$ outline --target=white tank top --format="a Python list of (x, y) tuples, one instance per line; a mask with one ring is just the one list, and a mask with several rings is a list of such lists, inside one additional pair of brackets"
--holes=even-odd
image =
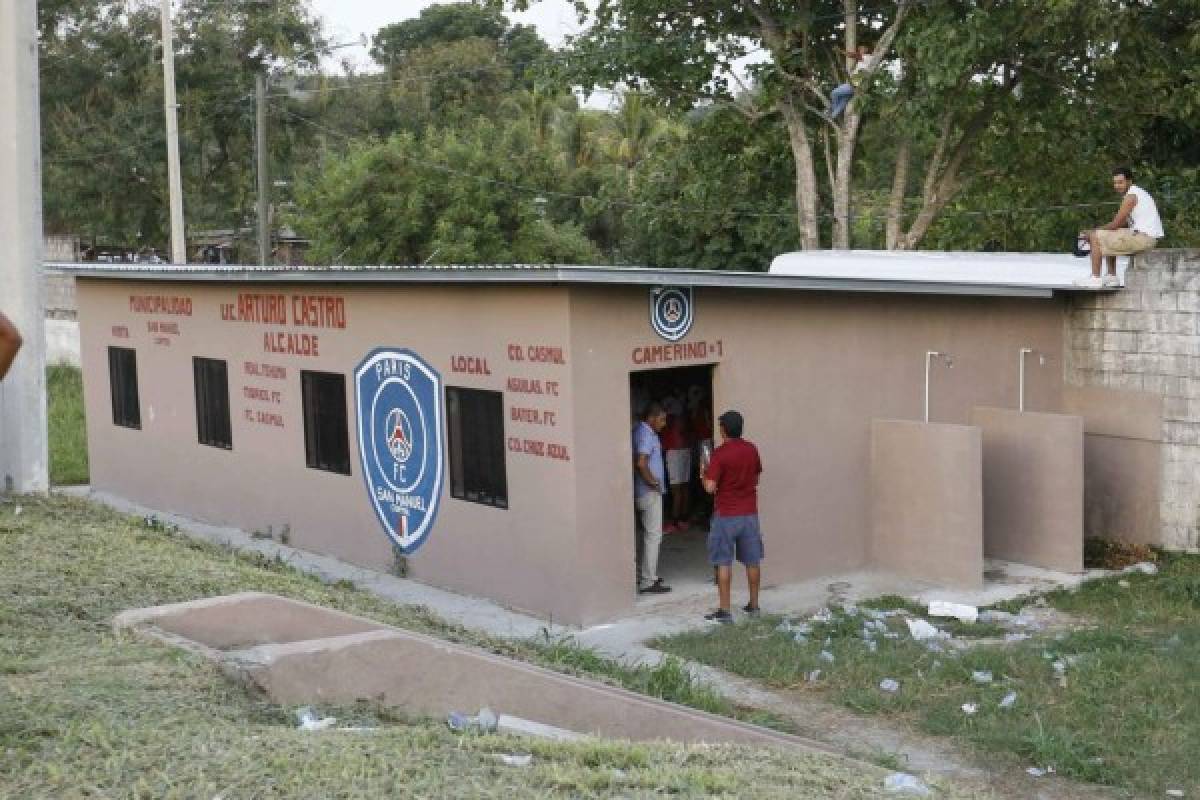
[(1134, 231), (1143, 233), (1155, 238), (1161, 238), (1164, 234), (1161, 219), (1154, 200), (1148, 192), (1134, 184), (1127, 192), (1135, 196), (1137, 201), (1132, 210), (1130, 220), (1130, 226)]

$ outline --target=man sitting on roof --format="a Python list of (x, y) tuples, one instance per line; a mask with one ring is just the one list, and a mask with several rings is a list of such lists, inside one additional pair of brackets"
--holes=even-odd
[[(1077, 285), (1093, 288), (1120, 286), (1116, 272), (1116, 257), (1122, 255), (1130, 256), (1152, 249), (1164, 234), (1162, 223), (1154, 200), (1148, 192), (1135, 185), (1132, 170), (1126, 166), (1113, 169), (1113, 187), (1124, 198), (1113, 220), (1101, 228), (1083, 232), (1090, 244), (1091, 277), (1077, 281)], [(1107, 275), (1101, 278), (1101, 258), (1107, 258)]]

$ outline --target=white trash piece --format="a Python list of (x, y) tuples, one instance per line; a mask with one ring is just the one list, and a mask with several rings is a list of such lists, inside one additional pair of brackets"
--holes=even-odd
[(977, 704), (971, 703), (965, 703), (961, 705), (961, 709), (964, 713), (968, 715), (972, 715), (976, 713), (978, 709)]
[(1013, 691), (1005, 695), (1005, 696), (999, 703), (999, 707), (1007, 709), (1012, 707), (1015, 705), (1017, 698), (1017, 693)]
[(883, 692), (894, 693), (898, 691), (901, 685), (896, 680), (889, 678), (885, 678), (880, 682), (879, 687)]
[(1169, 797), (1174, 797), (1181, 798), (1186, 796), (1183, 790), (1173, 788), (1166, 790), (1166, 795)]
[(1159, 571), (1158, 566), (1151, 562), (1141, 562), (1131, 565), (1125, 568), (1122, 572), (1127, 574), (1134, 573), (1139, 573), (1147, 575), (1157, 575)]
[(1048, 766), (1045, 768), (1030, 767), (1025, 770), (1031, 777), (1039, 778), (1049, 774), (1054, 774), (1055, 770), (1053, 766)]
[(828, 663), (833, 663), (835, 659), (834, 655), (830, 652), (826, 650), (822, 650), (819, 655), (820, 659)]
[(296, 714), (298, 722), (298, 729), (306, 731), (321, 731), (329, 728), (336, 724), (337, 720), (333, 717), (318, 718), (314, 710), (310, 707), (305, 706), (297, 710)]
[(1026, 640), (1031, 638), (1031, 635), (1026, 633), (1007, 633), (1005, 636), (1005, 643), (1014, 643)]
[(972, 672), (972, 679), (975, 683), (984, 684), (990, 684), (993, 680), (993, 674), (991, 671), (981, 670), (976, 670)]
[(931, 791), (928, 786), (916, 777), (910, 774), (897, 772), (887, 776), (884, 782), (885, 791), (891, 793), (904, 794), (916, 796), (931, 796)]
[(929, 616), (936, 617), (956, 618), (965, 623), (974, 623), (978, 619), (979, 613), (977, 607), (945, 601), (931, 601), (928, 607)]
[(811, 683), (816, 683), (820, 678), (822, 672), (819, 668), (806, 673), (805, 678), (806, 682)]
[(532, 754), (521, 754), (517, 755), (503, 754), (495, 754), (495, 758), (507, 766), (520, 768), (529, 767), (532, 763), (533, 758)]
[(940, 631), (934, 626), (928, 622), (922, 619), (906, 618), (905, 621), (908, 627), (910, 634), (914, 640), (922, 641), (939, 637)]

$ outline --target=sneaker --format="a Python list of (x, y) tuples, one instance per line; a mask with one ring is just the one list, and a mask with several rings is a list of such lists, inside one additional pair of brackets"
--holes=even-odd
[(751, 606), (749, 603), (742, 608), (743, 612), (749, 616), (756, 617), (762, 612), (759, 606)]
[(1122, 284), (1119, 278), (1115, 275), (1106, 275), (1102, 280), (1102, 286), (1105, 288), (1121, 288)]
[(1081, 288), (1089, 288), (1096, 289), (1103, 288), (1104, 284), (1102, 279), (1098, 276), (1088, 276), (1088, 277), (1075, 280), (1074, 285)]
[(722, 624), (730, 624), (734, 621), (731, 613), (722, 609), (718, 609), (704, 616), (704, 618), (707, 622)]
[(638, 590), (640, 594), (658, 594), (667, 593), (671, 591), (672, 588), (663, 583), (662, 579), (660, 578), (653, 583)]

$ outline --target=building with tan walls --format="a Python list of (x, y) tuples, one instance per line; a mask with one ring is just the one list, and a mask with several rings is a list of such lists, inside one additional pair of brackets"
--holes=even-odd
[[(1057, 414), (1066, 408), (1065, 332), (1076, 263), (1052, 257), (957, 256), (958, 264), (874, 261), (866, 256), (856, 264), (778, 262), (771, 274), (583, 267), (211, 268), (90, 265), (75, 267), (93, 487), (150, 507), (252, 531), (284, 531), (293, 546), (496, 601), (567, 624), (591, 624), (627, 613), (636, 603), (630, 386), (653, 371), (688, 369), (688, 381), (709, 381), (716, 412), (737, 407), (764, 460), (760, 505), (770, 585), (873, 565), (885, 568), (893, 509), (872, 506), (879, 484), (904, 471), (905, 452), (880, 476), (873, 421), (923, 419), (927, 352), (949, 353), (954, 368), (935, 362), (930, 376), (929, 421), (950, 433), (977, 431), (971, 416), (980, 407), (1017, 408), (1021, 350), (1039, 354), (1025, 369), (1025, 411)], [(944, 536), (970, 539), (964, 553), (984, 552), (980, 525), (945, 524)], [(954, 512), (981, 515), (981, 495)], [(922, 505), (920, 487), (899, 493)], [(931, 524), (909, 516), (919, 531)]]

